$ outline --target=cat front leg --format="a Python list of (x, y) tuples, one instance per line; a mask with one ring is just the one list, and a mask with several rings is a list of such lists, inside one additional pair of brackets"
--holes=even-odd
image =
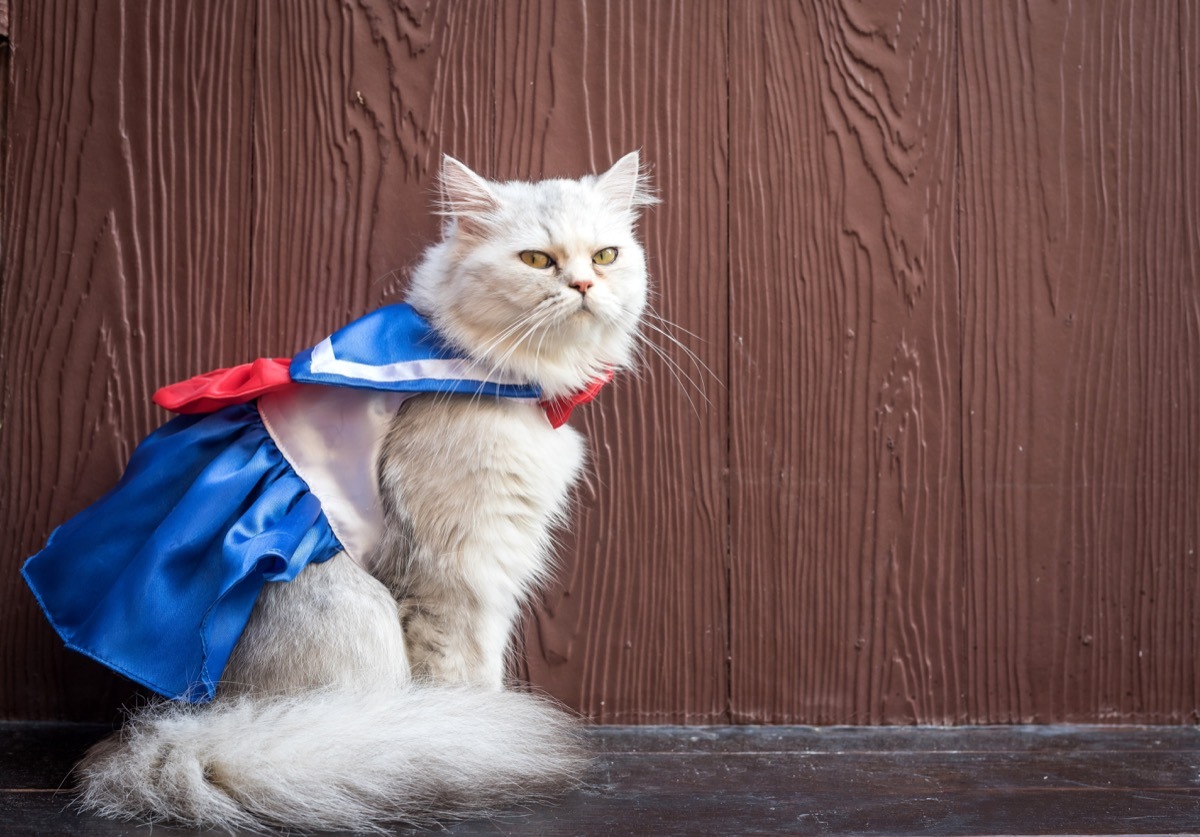
[(470, 579), (445, 575), (436, 571), (410, 574), (407, 595), (401, 601), (401, 619), (414, 677), (442, 682), (470, 684), (495, 689), (503, 687), (505, 668), (505, 654), (519, 607), (520, 593), (504, 578), (489, 579), (495, 568), (487, 555), (472, 559), (478, 570)]
[(536, 406), (520, 402), (431, 395), (410, 401), (399, 413), (388, 434), (379, 470), (386, 529), (381, 549), (372, 562), (372, 571), (391, 589), (400, 606), (413, 676), (499, 688), (503, 685), (506, 649), (521, 604), (547, 574), (551, 530), (565, 510), (567, 493), (582, 463), (582, 443), (571, 428), (553, 429)]

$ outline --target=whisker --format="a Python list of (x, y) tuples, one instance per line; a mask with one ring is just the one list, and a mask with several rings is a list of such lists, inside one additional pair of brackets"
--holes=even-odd
[(663, 348), (656, 345), (645, 338), (641, 338), (644, 345), (658, 356), (664, 362), (664, 367), (673, 377), (687, 400), (694, 414), (700, 418), (700, 413), (688, 392), (688, 388), (684, 384), (684, 379), (695, 388), (710, 410), (713, 405), (704, 392), (679, 364), (665, 352)]
[[(508, 360), (529, 338), (555, 315), (553, 308), (548, 308), (535, 322), (532, 315), (527, 319), (528, 327), (515, 339), (507, 352), (496, 361), (502, 371), (506, 371)], [(535, 366), (536, 368), (537, 357), (535, 353)], [(536, 308), (533, 313), (538, 313)]]
[(526, 326), (539, 312), (548, 300), (544, 300), (487, 343), (476, 352), (482, 360), (487, 360), (487, 356), (503, 341), (515, 332)]
[(509, 349), (500, 357), (505, 361), (515, 353), (534, 332), (554, 320), (558, 315), (554, 299), (550, 298), (543, 301), (533, 308), (520, 324), (519, 333), (511, 342)]
[[(643, 321), (645, 326), (668, 340), (680, 349), (696, 367), (706, 373), (720, 386), (724, 389), (724, 385), (720, 378), (699, 356), (677, 338), (664, 329), (648, 321)], [(661, 322), (674, 327), (678, 327), (661, 317), (657, 317)]]
[[(677, 345), (694, 365), (705, 372), (724, 390), (725, 385), (717, 374), (693, 351), (669, 331), (643, 318), (642, 323), (646, 327)], [(707, 341), (664, 317), (648, 308), (646, 313), (664, 325), (685, 333), (694, 337), (703, 343)]]
[(642, 315), (652, 317), (657, 320), (702, 342), (709, 343), (706, 339), (682, 326), (662, 316), (655, 311), (648, 305)]

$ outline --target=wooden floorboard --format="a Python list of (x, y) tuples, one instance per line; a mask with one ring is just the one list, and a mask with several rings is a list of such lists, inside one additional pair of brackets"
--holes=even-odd
[[(1188, 727), (1052, 727), (969, 728), (597, 727), (587, 731), (597, 756), (587, 785), (554, 805), (523, 809), (496, 820), (452, 823), (437, 832), (452, 835), (536, 834), (541, 835), (638, 834), (673, 835), (828, 834), (896, 835), (901, 834), (1179, 834), (1200, 832), (1200, 730)], [(71, 763), (107, 730), (83, 725), (0, 723), (0, 835), (184, 835), (204, 832), (110, 822), (73, 812), (66, 787)], [(401, 826), (396, 834), (419, 833)]]

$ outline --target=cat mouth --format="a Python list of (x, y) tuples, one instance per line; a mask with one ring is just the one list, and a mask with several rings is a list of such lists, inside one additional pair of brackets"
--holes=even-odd
[(579, 295), (578, 301), (571, 300), (563, 308), (563, 321), (577, 324), (581, 324), (604, 320), (605, 318), (604, 306), (598, 305), (596, 300), (587, 295)]

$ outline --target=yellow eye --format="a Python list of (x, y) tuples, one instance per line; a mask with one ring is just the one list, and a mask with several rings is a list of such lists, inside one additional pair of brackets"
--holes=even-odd
[(595, 253), (592, 258), (593, 263), (597, 265), (608, 265), (614, 262), (618, 254), (617, 248), (607, 247)]
[(519, 256), (523, 263), (531, 267), (539, 269), (546, 269), (554, 264), (554, 260), (546, 253), (539, 251), (528, 250), (520, 252)]

